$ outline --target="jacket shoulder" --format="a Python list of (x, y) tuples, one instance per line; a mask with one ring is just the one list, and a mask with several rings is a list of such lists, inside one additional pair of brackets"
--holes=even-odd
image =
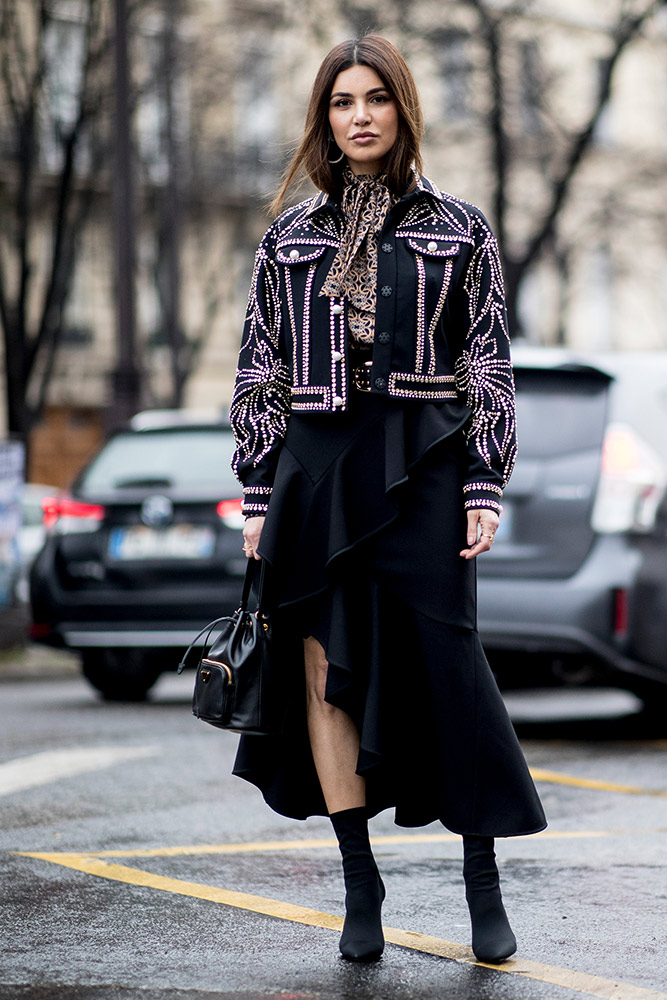
[(273, 224), (279, 234), (291, 228), (295, 224), (301, 223), (307, 216), (312, 206), (316, 196), (304, 200), (284, 210), (275, 220)]
[(410, 224), (410, 216), (419, 214), (422, 224), (426, 221), (425, 212), (433, 222), (452, 230), (467, 242), (477, 243), (493, 237), (493, 232), (483, 212), (476, 206), (441, 189), (432, 181), (425, 177), (421, 177), (422, 198), (417, 200), (415, 211), (411, 210), (401, 225)]
[(312, 214), (316, 202), (321, 199), (321, 195), (316, 195), (291, 206), (283, 211), (273, 222), (264, 235), (261, 245), (265, 250), (269, 252), (281, 243), (292, 238), (298, 239), (299, 235), (314, 235), (331, 236), (336, 234), (336, 228), (329, 212), (319, 212)]
[(261, 241), (260, 246), (268, 250), (275, 245), (282, 235), (292, 227), (295, 223), (299, 223), (306, 216), (313, 199), (311, 198), (289, 207), (276, 217), (264, 234)]

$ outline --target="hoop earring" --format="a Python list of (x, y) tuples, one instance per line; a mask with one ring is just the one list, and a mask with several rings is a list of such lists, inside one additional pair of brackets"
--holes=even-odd
[[(345, 155), (344, 152), (341, 152), (340, 156), (334, 160), (328, 159), (328, 162), (333, 165), (333, 164), (337, 164), (341, 162)], [(329, 144), (335, 141), (332, 134), (330, 135), (328, 140)]]

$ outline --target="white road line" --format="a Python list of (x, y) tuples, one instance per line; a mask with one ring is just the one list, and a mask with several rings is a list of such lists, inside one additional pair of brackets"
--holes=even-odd
[(117, 747), (105, 746), (96, 746), (46, 751), (20, 758), (0, 764), (0, 796), (6, 795), (84, 773), (103, 769), (127, 761), (157, 755), (159, 751), (157, 747), (151, 746)]

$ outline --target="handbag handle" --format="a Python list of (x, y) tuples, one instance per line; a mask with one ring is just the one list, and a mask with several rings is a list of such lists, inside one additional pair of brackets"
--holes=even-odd
[[(258, 561), (253, 558), (249, 558), (247, 565), (239, 610), (246, 612), (252, 585), (254, 579)], [(258, 611), (261, 607), (263, 602), (263, 596), (265, 581), (265, 560), (261, 559), (259, 567), (258, 604)]]
[[(191, 651), (201, 637), (207, 634), (203, 646), (207, 646), (211, 634), (217, 625), (226, 620), (230, 616), (226, 615), (210, 622), (194, 637), (178, 665), (177, 674), (181, 674), (186, 665), (187, 659)], [(252, 585), (256, 570), (257, 560), (250, 558), (246, 569), (240, 605), (236, 612), (246, 614)], [(257, 615), (265, 620), (268, 616), (261, 610), (262, 606), (265, 577), (265, 560), (261, 559), (259, 582)]]

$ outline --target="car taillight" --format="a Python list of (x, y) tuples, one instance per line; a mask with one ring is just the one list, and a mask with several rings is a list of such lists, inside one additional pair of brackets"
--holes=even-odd
[(29, 631), (30, 637), (35, 640), (46, 638), (47, 636), (51, 634), (52, 628), (50, 624), (40, 623), (31, 623)]
[(245, 518), (241, 511), (243, 502), (242, 499), (221, 500), (217, 506), (217, 513), (226, 526), (235, 529), (242, 529), (245, 521)]
[(45, 497), (42, 502), (43, 514), (43, 522), (47, 530), (55, 528), (59, 533), (96, 531), (105, 515), (105, 506), (75, 500), (68, 493), (57, 497)]
[(620, 639), (626, 638), (628, 634), (629, 624), (629, 608), (628, 591), (624, 588), (618, 588), (613, 591), (613, 630), (615, 638)]
[(657, 510), (664, 493), (667, 480), (667, 468), (655, 451), (628, 426), (617, 424), (609, 427), (603, 446), (601, 475), (592, 516), (592, 525), (595, 531), (606, 533), (629, 531), (645, 532), (651, 530), (654, 525)]

